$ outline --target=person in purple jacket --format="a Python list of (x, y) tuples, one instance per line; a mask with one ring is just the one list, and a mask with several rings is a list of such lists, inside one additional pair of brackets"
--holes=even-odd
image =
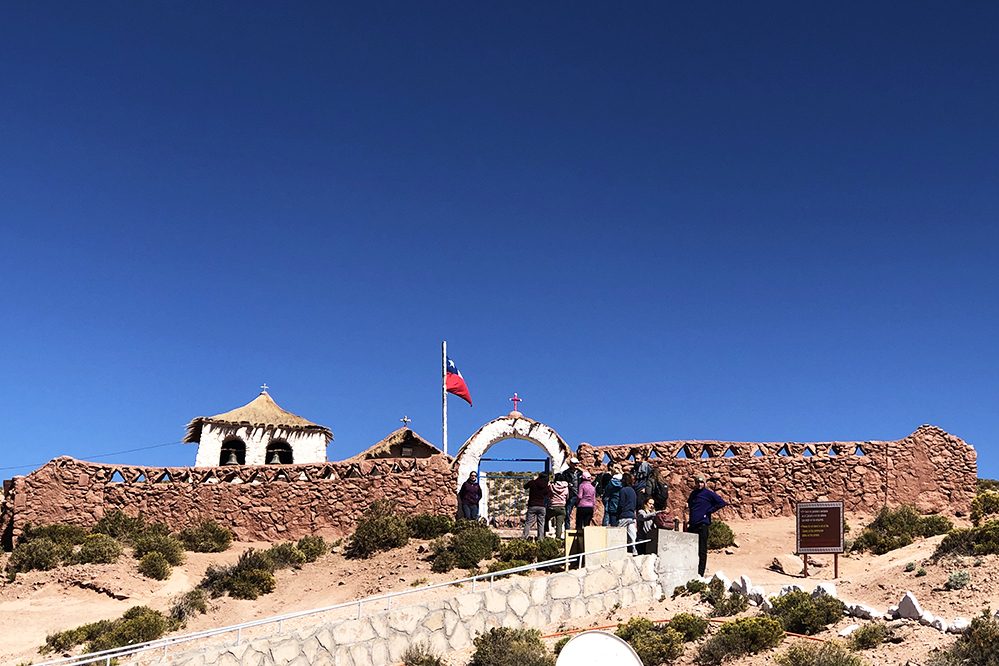
[(479, 505), (482, 495), (482, 490), (477, 479), (477, 473), (473, 471), (469, 475), (468, 479), (463, 483), (459, 492), (459, 502), (463, 518), (470, 520), (478, 520), (479, 516)]
[(695, 487), (688, 497), (688, 513), (687, 532), (699, 534), (699, 562), (698, 571), (700, 576), (704, 575), (706, 567), (708, 539), (711, 520), (711, 514), (728, 505), (718, 494), (706, 487), (704, 475), (697, 475), (695, 479)]
[(581, 477), (578, 490), (578, 501), (576, 513), (576, 529), (579, 530), (590, 524), (593, 516), (596, 499), (596, 493), (595, 488), (592, 483), (592, 478), (588, 471), (583, 471)]

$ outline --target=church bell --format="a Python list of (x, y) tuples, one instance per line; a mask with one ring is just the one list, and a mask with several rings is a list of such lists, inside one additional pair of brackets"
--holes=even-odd
[(235, 450), (229, 449), (228, 457), (224, 464), (225, 465), (237, 465), (239, 464), (237, 455)]

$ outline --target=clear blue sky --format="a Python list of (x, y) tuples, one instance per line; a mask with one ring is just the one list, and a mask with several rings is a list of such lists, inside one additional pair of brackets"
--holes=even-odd
[[(925, 423), (937, 424), (977, 446), (982, 476), (999, 476), (999, 215), (999, 6), (994, 3), (626, 3), (359, 3), (353, 10), (328, 3), (6, 2), (0, 18), (0, 401), (4, 435), (3, 477), (61, 454), (82, 457), (180, 441), (187, 420), (227, 410), (251, 400), (265, 381), (281, 406), (334, 429), (330, 458), (344, 458), (370, 445), (411, 417), (415, 431), (440, 442), (439, 344), (445, 336), (477, 404), (451, 404), (451, 441), (458, 445), (484, 422), (510, 409), (509, 394), (520, 391), (525, 414), (552, 425), (573, 445), (692, 438), (759, 440), (896, 439)], [(195, 447), (176, 444), (104, 459), (149, 464), (193, 464)]]

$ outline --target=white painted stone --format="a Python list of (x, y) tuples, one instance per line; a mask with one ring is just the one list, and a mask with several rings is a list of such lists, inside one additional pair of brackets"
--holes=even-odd
[(596, 615), (604, 612), (606, 608), (603, 598), (599, 596), (588, 599), (586, 602), (587, 615)]
[(527, 594), (518, 589), (511, 592), (507, 599), (507, 603), (509, 607), (518, 617), (523, 618), (528, 609), (531, 605), (531, 601)]
[(759, 586), (755, 586), (750, 588), (747, 595), (751, 601), (755, 602), (757, 605), (761, 605), (766, 598), (766, 593), (763, 587)]
[(471, 638), (463, 623), (459, 623), (449, 638), (449, 645), (452, 650), (463, 650), (471, 644)]
[(385, 643), (380, 641), (373, 644), (371, 650), (371, 658), (373, 663), (378, 664), (386, 664), (390, 662), (389, 651)]
[(923, 615), (923, 610), (915, 596), (911, 591), (907, 591), (898, 604), (897, 610), (899, 617), (917, 620)]
[(776, 596), (783, 596), (792, 592), (798, 592), (803, 591), (801, 587), (795, 584), (789, 584), (781, 587)]
[(837, 598), (837, 592), (835, 584), (831, 582), (823, 582), (816, 585), (812, 593), (812, 598), (817, 598), (825, 596)]
[(725, 574), (721, 571), (716, 571), (712, 577), (711, 581), (717, 580), (721, 581), (723, 590), (727, 590), (731, 587), (731, 582)]
[(431, 632), (443, 631), (445, 623), (444, 610), (435, 610), (430, 612), (429, 612), (422, 622), (424, 628)]
[(888, 607), (884, 616), (884, 619), (889, 620), (894, 620), (900, 618), (899, 611), (899, 606), (895, 605)]
[(569, 608), (569, 617), (575, 619), (587, 615), (586, 606), (583, 600), (578, 598), (575, 598), (570, 601)]
[(553, 577), (549, 582), (549, 594), (552, 599), (569, 599), (577, 597), (580, 593), (580, 583), (578, 579), (573, 576), (562, 574)]
[(498, 590), (486, 590), (484, 597), (485, 597), (485, 606), (488, 613), (499, 613), (505, 610), (506, 606), (506, 596)]
[[(587, 575), (583, 582), (583, 596), (588, 598), (597, 595), (601, 595), (618, 586), (620, 581), (607, 569), (600, 569)], [(637, 572), (632, 571), (636, 579), (638, 579)], [(638, 582), (636, 580), (631, 582)]]
[(947, 627), (947, 632), (950, 633), (960, 634), (966, 632), (970, 625), (970, 622), (966, 618), (958, 617)]
[(857, 630), (861, 626), (858, 624), (851, 624), (838, 632), (838, 636), (845, 638), (849, 636)]
[(301, 644), (297, 641), (293, 639), (285, 639), (270, 646), (270, 656), (274, 662), (279, 664), (289, 662), (299, 655), (301, 651)]
[(455, 600), (456, 609), (459, 615), (463, 619), (468, 619), (478, 613), (482, 604), (482, 596), (479, 592), (459, 595)]
[[(394, 610), (390, 612), (388, 622), (390, 627), (394, 630), (411, 635), (419, 625), (428, 612), (426, 607), (420, 606), (412, 606)], [(334, 633), (334, 639), (338, 644), (340, 642)]]
[(878, 617), (882, 617), (884, 614), (876, 609), (859, 603), (854, 603), (845, 605), (845, 613), (848, 615), (859, 619), (872, 620)]
[(937, 617), (931, 622), (929, 626), (941, 632), (945, 632), (947, 628), (946, 622), (941, 618)]
[(532, 603), (537, 605), (544, 604), (548, 599), (548, 577), (539, 578), (533, 579), (530, 592), (531, 599)]

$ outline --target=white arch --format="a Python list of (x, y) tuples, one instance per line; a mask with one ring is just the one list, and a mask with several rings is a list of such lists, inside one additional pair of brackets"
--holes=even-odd
[(552, 460), (552, 470), (557, 473), (565, 469), (569, 459), (573, 455), (568, 445), (554, 429), (547, 425), (528, 418), (517, 412), (511, 412), (509, 415), (497, 418), (485, 424), (462, 445), (456, 454), (453, 465), (457, 467), (456, 493), (472, 471), (478, 471), (480, 459), (491, 446), (505, 439), (519, 439), (528, 441), (542, 448)]

